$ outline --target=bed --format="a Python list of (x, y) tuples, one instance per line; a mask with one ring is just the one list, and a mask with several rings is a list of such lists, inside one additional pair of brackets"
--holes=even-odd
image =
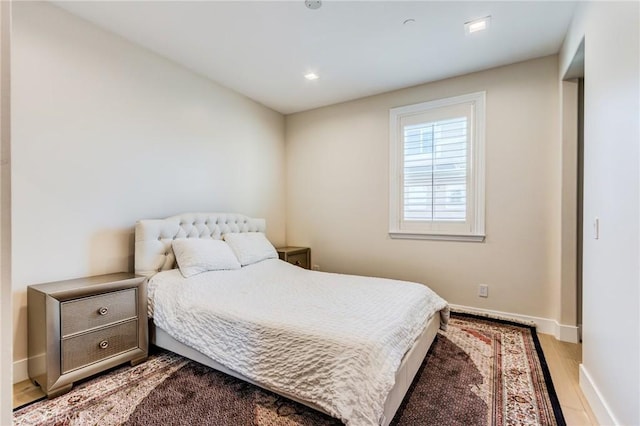
[(391, 422), (439, 329), (447, 325), (448, 304), (425, 286), (401, 281), (309, 271), (274, 258), (269, 258), (232, 270), (209, 271), (185, 278), (177, 268), (172, 244), (186, 239), (219, 240), (232, 234), (250, 235), (266, 231), (266, 221), (238, 214), (216, 213), (189, 213), (162, 219), (140, 220), (135, 227), (135, 273), (148, 277), (151, 343), (228, 374), (279, 394), (337, 418), (350, 425), (373, 424), (387, 425)]

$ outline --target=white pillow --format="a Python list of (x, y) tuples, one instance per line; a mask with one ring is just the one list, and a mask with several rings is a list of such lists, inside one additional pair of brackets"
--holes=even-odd
[(221, 240), (189, 238), (187, 239), (177, 239), (172, 242), (173, 249), (180, 271), (185, 278), (207, 271), (240, 269), (241, 265), (228, 244)]
[(250, 232), (246, 233), (226, 233), (223, 238), (230, 246), (242, 266), (250, 265), (266, 259), (275, 258), (279, 258), (276, 250), (263, 233), (257, 232)]

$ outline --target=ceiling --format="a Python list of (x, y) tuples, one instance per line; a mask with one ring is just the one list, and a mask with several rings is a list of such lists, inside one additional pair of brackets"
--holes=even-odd
[[(219, 83), (284, 114), (297, 112), (556, 53), (560, 48), (572, 18), (576, 2), (538, 1), (461, 2), (403, 1), (351, 1), (325, 0), (317, 11), (308, 9), (302, 0), (290, 1), (89, 1), (53, 2), (70, 12), (151, 50)], [(465, 35), (464, 22), (491, 14), (491, 22), (488, 31)], [(319, 80), (308, 81), (303, 76), (311, 71), (319, 74)], [(409, 18), (416, 22), (403, 24)]]

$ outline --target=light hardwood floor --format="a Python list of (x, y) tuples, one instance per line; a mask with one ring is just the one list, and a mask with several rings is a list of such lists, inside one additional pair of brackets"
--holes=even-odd
[(566, 422), (568, 426), (598, 425), (594, 415), (579, 386), (579, 365), (582, 361), (582, 345), (559, 341), (550, 335), (538, 334), (539, 339), (552, 377), (553, 382)]
[[(579, 387), (578, 367), (581, 362), (581, 345), (558, 341), (552, 335), (538, 334), (543, 350), (562, 409), (566, 421), (568, 426), (590, 426), (598, 424)], [(14, 408), (43, 397), (43, 393), (29, 381), (24, 381), (13, 385), (13, 404)]]
[(20, 382), (13, 385), (13, 408), (19, 407), (26, 404), (44, 397), (45, 396), (41, 389), (33, 384), (29, 379), (24, 381)]

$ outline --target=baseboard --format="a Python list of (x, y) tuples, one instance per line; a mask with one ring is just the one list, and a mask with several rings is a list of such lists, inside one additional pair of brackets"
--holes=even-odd
[(13, 384), (18, 383), (29, 379), (28, 372), (28, 359), (27, 358), (20, 360), (13, 362)]
[(450, 304), (451, 309), (484, 315), (513, 320), (520, 322), (535, 324), (537, 332), (553, 335), (556, 339), (567, 342), (574, 343), (579, 343), (579, 330), (577, 326), (573, 326), (560, 324), (555, 320), (551, 319), (498, 311), (488, 310), (479, 308)]
[(593, 412), (599, 424), (606, 425), (620, 425), (607, 404), (598, 389), (584, 365), (585, 364), (579, 364), (579, 385)]
[(558, 340), (571, 343), (580, 343), (580, 331), (579, 327), (560, 324), (556, 321), (554, 321), (557, 327), (557, 331), (554, 335)]

